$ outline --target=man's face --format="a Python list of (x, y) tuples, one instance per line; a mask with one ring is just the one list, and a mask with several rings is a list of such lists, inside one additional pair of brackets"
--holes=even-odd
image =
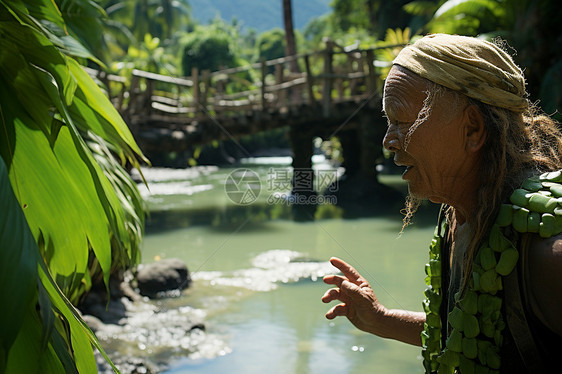
[(407, 141), (407, 133), (416, 120), (426, 98), (428, 87), (427, 81), (405, 69), (395, 66), (391, 70), (385, 83), (383, 105), (389, 124), (383, 143), (385, 148), (395, 153), (394, 160), (397, 165), (408, 167), (401, 178), (408, 181), (410, 193), (417, 198), (427, 198), (434, 202), (440, 203), (450, 201), (466, 170), (467, 162), (464, 141), (464, 131), (461, 123), (466, 101), (447, 91), (437, 97), (426, 120), (411, 134), (411, 138)]

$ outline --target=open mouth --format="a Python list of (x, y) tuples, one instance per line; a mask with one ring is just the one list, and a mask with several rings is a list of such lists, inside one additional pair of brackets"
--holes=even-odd
[(402, 175), (403, 180), (405, 176), (413, 167), (414, 166), (405, 166), (404, 173), (403, 171)]
[(411, 165), (409, 165), (405, 163), (401, 160), (395, 158), (394, 162), (395, 164), (396, 165), (403, 170), (402, 175), (402, 179), (404, 179), (404, 176), (414, 167)]

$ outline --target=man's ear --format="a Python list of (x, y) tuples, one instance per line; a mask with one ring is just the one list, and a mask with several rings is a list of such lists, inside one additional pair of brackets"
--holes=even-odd
[(484, 119), (482, 114), (480, 110), (477, 105), (472, 104), (468, 106), (465, 110), (465, 124), (466, 146), (467, 151), (474, 152), (478, 152), (483, 146), (485, 142), (487, 134), (485, 127)]

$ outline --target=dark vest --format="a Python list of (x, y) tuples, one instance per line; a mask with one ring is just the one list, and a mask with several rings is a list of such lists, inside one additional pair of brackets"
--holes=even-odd
[[(506, 278), (504, 282), (502, 313), (507, 325), (501, 350), (502, 363), (500, 372), (508, 374), (529, 373), (555, 373), (562, 372), (562, 337), (548, 329), (530, 310), (523, 287), (522, 276), (530, 240), (524, 240), (522, 235), (515, 233), (511, 238), (520, 252), (520, 259), (515, 271)], [(457, 289), (449, 287), (451, 272), (449, 262), (451, 246), (448, 232), (444, 232), (442, 250), (442, 289), (448, 291), (444, 293), (440, 312), (443, 323), (442, 338), (444, 347), (446, 338), (449, 334), (447, 316), (454, 306), (454, 295)], [(452, 285), (460, 285), (462, 279), (452, 281)], [(553, 297), (562, 297), (562, 295), (553, 295)]]

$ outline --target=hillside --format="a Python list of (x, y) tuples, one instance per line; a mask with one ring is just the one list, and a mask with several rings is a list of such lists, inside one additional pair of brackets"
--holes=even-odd
[[(260, 32), (278, 27), (283, 29), (282, 6), (282, 0), (186, 0), (190, 5), (194, 19), (203, 24), (207, 23), (218, 15), (229, 23), (234, 16), (240, 21), (244, 27), (252, 28)], [(330, 4), (331, 0), (315, 0), (297, 1), (293, 0), (293, 17), (295, 28), (302, 30), (310, 20), (331, 11)]]

